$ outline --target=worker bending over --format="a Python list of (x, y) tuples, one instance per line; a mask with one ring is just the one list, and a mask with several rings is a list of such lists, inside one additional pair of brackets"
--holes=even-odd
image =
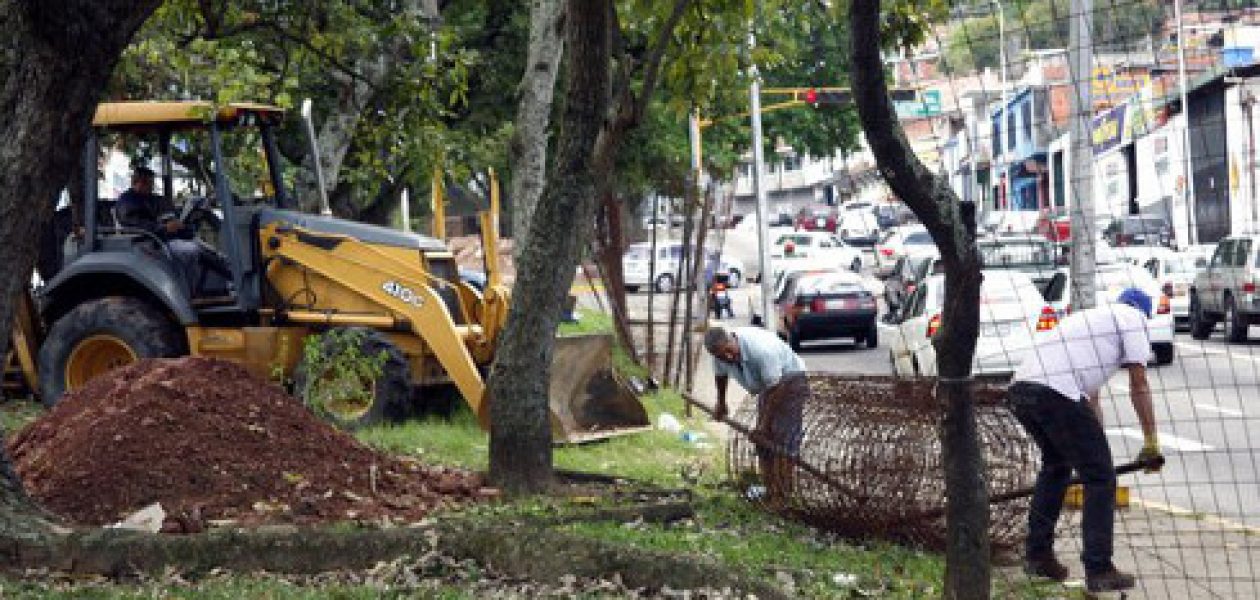
[(1118, 303), (1082, 310), (1063, 319), (1056, 328), (1039, 334), (1030, 353), (1021, 362), (1007, 391), (1015, 415), (1041, 450), (1042, 464), (1036, 480), (1028, 521), (1025, 572), (1063, 582), (1069, 576), (1068, 568), (1057, 561), (1053, 552), (1054, 532), (1073, 469), (1078, 473), (1084, 487), (1082, 526), (1083, 548), (1081, 556), (1089, 592), (1122, 590), (1134, 587), (1134, 576), (1117, 570), (1112, 562), (1116, 476), (1099, 403), (1100, 388), (1122, 367), (1128, 370), (1130, 395), (1146, 441), (1138, 460), (1152, 465), (1147, 472), (1157, 471), (1160, 453), (1146, 369), (1151, 352), (1146, 325), (1153, 303), (1148, 294), (1134, 287), (1121, 292)]
[(802, 410), (810, 392), (804, 362), (787, 344), (772, 332), (756, 327), (742, 327), (731, 329), (712, 327), (706, 333), (705, 346), (713, 356), (717, 401), (712, 416), (720, 421), (727, 416), (726, 392), (728, 379), (732, 377), (749, 393), (757, 396), (757, 420), (754, 438), (761, 471), (764, 476), (768, 498), (771, 503), (782, 503), (791, 492), (791, 463), (799, 453), (802, 434)]

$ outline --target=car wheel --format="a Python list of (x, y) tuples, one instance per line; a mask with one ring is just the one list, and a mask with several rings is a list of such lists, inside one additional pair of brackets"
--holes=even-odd
[(911, 362), (912, 369), (913, 375), (917, 377), (921, 376), (922, 372), (916, 357), (912, 357)]
[(1175, 346), (1171, 343), (1160, 343), (1152, 346), (1154, 352), (1155, 362), (1156, 365), (1167, 365), (1173, 362), (1175, 354)]
[(657, 292), (662, 293), (667, 293), (673, 291), (674, 285), (674, 277), (670, 274), (667, 273), (659, 275), (656, 279), (654, 286)]
[(865, 336), (865, 341), (867, 348), (873, 349), (878, 347), (878, 328), (876, 325), (872, 324)]
[(1190, 333), (1193, 339), (1198, 340), (1206, 340), (1210, 337), (1214, 324), (1207, 317), (1197, 296), (1192, 296), (1190, 303)]
[(638, 293), (640, 286), (636, 285), (625, 285), (624, 288), (629, 293)]
[(794, 351), (799, 352), (801, 349), (801, 338), (798, 328), (792, 327), (788, 332), (788, 340), (789, 345)]
[(741, 287), (743, 280), (741, 271), (737, 269), (731, 269), (729, 272), (729, 280), (728, 285), (732, 288), (736, 288)]
[(1237, 343), (1246, 342), (1248, 335), (1248, 323), (1246, 317), (1242, 316), (1238, 311), (1233, 297), (1231, 296), (1226, 298), (1224, 310), (1225, 333), (1227, 340), (1232, 343)]
[(851, 270), (856, 273), (860, 273), (862, 268), (862, 262), (860, 257), (855, 257), (853, 261), (850, 266)]

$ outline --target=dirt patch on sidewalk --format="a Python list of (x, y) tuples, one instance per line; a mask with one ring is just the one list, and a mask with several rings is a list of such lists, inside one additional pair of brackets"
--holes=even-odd
[(308, 523), (348, 520), (389, 520), (409, 523), (444, 505), (494, 495), (476, 474), (428, 466), (375, 451), (327, 424), (277, 386), (254, 377), (238, 365), (225, 361), (191, 357), (141, 362), (110, 373), (65, 396), (54, 409), (12, 437), (7, 447), (28, 492), (45, 507), (75, 523), (94, 525), (108, 524), (152, 503), (159, 501), (170, 515), (164, 529), (173, 532), (195, 532), (212, 520), (229, 520), (246, 525), (266, 523)]

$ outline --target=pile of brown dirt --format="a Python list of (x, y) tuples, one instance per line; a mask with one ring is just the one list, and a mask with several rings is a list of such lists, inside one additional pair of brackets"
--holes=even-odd
[(375, 451), (328, 425), (277, 386), (254, 377), (238, 365), (225, 361), (191, 357), (141, 362), (99, 377), (61, 400), (53, 410), (18, 433), (7, 445), (15, 467), (30, 494), (48, 509), (76, 523), (95, 525), (108, 524), (157, 501), (174, 517), (165, 524), (170, 531), (197, 531), (209, 520), (228, 520), (247, 525), (269, 522), (307, 523), (353, 519), (413, 522), (442, 505), (493, 495), (476, 474), (422, 465)]

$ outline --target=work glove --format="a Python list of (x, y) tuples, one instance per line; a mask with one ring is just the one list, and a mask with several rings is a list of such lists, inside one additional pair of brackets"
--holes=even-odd
[(1157, 437), (1152, 435), (1146, 437), (1144, 445), (1137, 458), (1137, 462), (1147, 465), (1143, 470), (1145, 473), (1150, 474), (1159, 472), (1163, 466), (1164, 460), (1160, 448)]

